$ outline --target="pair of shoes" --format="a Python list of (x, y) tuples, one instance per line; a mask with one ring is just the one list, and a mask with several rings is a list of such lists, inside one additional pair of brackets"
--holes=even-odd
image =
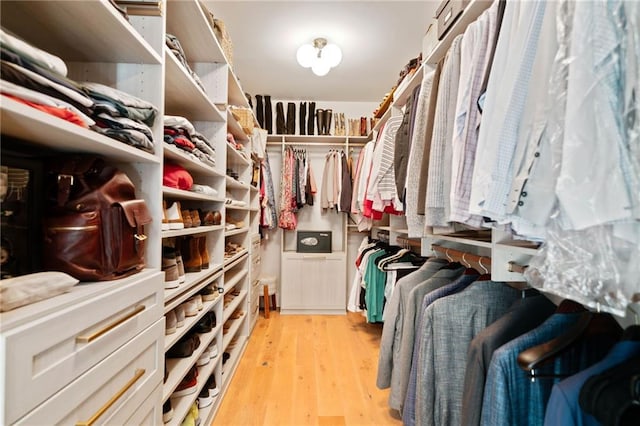
[(210, 311), (205, 314), (195, 326), (194, 331), (202, 334), (210, 332), (212, 329), (216, 327), (217, 323), (215, 312)]
[(176, 390), (171, 394), (171, 398), (174, 398), (191, 394), (195, 392), (197, 388), (197, 382), (198, 370), (194, 365), (189, 371), (176, 388)]
[(245, 222), (242, 220), (234, 218), (232, 215), (228, 214), (227, 215), (225, 219), (225, 223), (235, 225), (236, 228), (242, 228), (245, 226)]
[(170, 230), (184, 229), (184, 223), (183, 219), (181, 206), (179, 201), (176, 201), (171, 204), (171, 206), (165, 210), (164, 215), (167, 221), (168, 226)]
[(175, 249), (168, 247), (163, 246), (162, 263), (161, 269), (164, 273), (164, 289), (170, 289), (177, 288), (180, 283), (180, 279), (179, 270)]
[(202, 224), (206, 226), (215, 226), (221, 224), (221, 215), (220, 211), (209, 211), (199, 210), (200, 216), (202, 220)]
[(219, 353), (217, 345), (217, 339), (216, 341), (215, 337), (208, 347), (207, 350), (209, 353), (211, 359), (213, 359), (217, 357)]
[(244, 314), (244, 313), (245, 312), (240, 309), (236, 309), (229, 317), (229, 319), (237, 319), (241, 318)]
[(206, 388), (209, 392), (209, 396), (213, 397), (217, 396), (219, 393), (219, 389), (216, 383), (215, 374), (211, 374), (204, 387), (205, 390)]
[(227, 169), (226, 171), (226, 175), (231, 177), (236, 180), (238, 180), (239, 176), (239, 174), (231, 169)]
[(200, 294), (196, 294), (187, 299), (187, 302), (195, 302), (197, 310), (197, 311), (201, 311), (204, 308), (202, 296)]
[(212, 301), (216, 299), (219, 297), (218, 284), (217, 280), (213, 282), (213, 283), (207, 286), (200, 290), (199, 294), (201, 295), (203, 301)]
[(200, 345), (200, 339), (198, 335), (194, 333), (186, 335), (182, 338), (170, 348), (166, 353), (166, 357), (171, 358), (186, 358), (190, 357), (193, 353)]
[(177, 319), (176, 314), (174, 310), (171, 310), (165, 314), (165, 334), (168, 335), (175, 333), (177, 328)]
[(177, 307), (181, 307), (184, 311), (184, 316), (189, 317), (196, 316), (199, 310), (198, 309), (197, 301), (194, 299), (188, 299), (184, 302), (182, 303)]
[(212, 404), (214, 399), (210, 394), (209, 390), (205, 386), (201, 391), (198, 396), (198, 405), (199, 409), (201, 409), (207, 407)]
[(195, 401), (191, 407), (189, 411), (181, 424), (181, 426), (200, 426), (201, 418), (200, 420), (199, 414), (198, 405)]
[(196, 227), (200, 226), (202, 222), (198, 210), (182, 210), (181, 214), (183, 218), (184, 228)]
[(178, 270), (178, 279), (180, 284), (184, 283), (186, 279), (184, 265), (181, 252), (180, 244), (176, 244), (176, 238), (164, 238), (163, 241), (163, 258), (166, 253), (170, 258), (172, 254), (176, 257), (175, 258)]
[(207, 236), (188, 236), (182, 240), (182, 252), (184, 264), (186, 272), (199, 272), (203, 269), (208, 269), (209, 265), (209, 253), (207, 247)]

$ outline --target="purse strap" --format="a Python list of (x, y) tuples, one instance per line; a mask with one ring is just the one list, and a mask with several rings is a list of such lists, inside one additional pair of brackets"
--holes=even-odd
[(57, 175), (57, 202), (59, 207), (63, 206), (68, 202), (72, 187), (76, 184), (76, 180), (84, 184), (84, 177), (87, 172), (102, 162), (102, 160), (96, 157), (77, 157), (64, 162)]

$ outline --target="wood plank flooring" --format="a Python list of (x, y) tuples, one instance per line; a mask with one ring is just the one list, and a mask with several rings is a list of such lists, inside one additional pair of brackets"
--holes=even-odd
[(375, 385), (377, 371), (378, 351), (382, 327), (378, 324), (368, 324), (360, 314), (350, 313), (345, 316), (299, 315), (282, 315), (273, 311), (269, 319), (259, 318), (242, 359), (213, 423), (217, 426), (234, 426), (257, 425), (291, 426), (314, 425), (320, 426), (389, 425), (397, 426), (402, 424), (396, 412), (389, 409), (387, 404), (388, 390), (379, 390)]

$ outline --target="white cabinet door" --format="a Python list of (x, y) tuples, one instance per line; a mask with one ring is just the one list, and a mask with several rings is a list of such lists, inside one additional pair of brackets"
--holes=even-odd
[(346, 280), (345, 257), (343, 253), (333, 253), (324, 255), (316, 254), (284, 253), (282, 266), (281, 313), (318, 313), (337, 314), (345, 312), (346, 304)]

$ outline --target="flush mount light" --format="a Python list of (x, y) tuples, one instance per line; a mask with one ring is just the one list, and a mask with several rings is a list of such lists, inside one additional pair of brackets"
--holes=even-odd
[(326, 75), (330, 69), (338, 65), (341, 61), (342, 57), (342, 53), (340, 49), (337, 45), (330, 43), (328, 45), (326, 38), (315, 38), (312, 44), (305, 44), (298, 48), (296, 56), (298, 63), (305, 68), (311, 68), (314, 74), (321, 76)]

